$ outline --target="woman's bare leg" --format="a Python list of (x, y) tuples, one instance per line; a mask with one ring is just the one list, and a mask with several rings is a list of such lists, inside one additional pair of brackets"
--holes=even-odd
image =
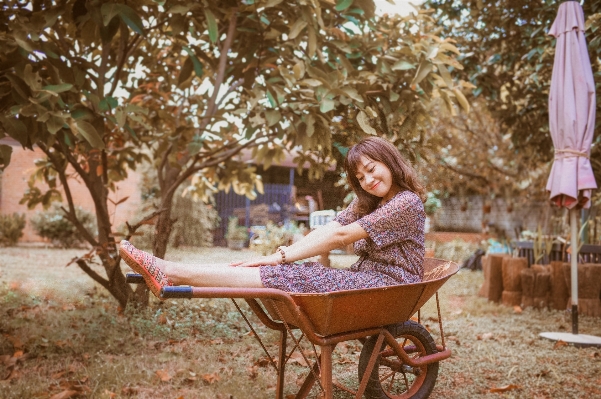
[(132, 244), (125, 240), (121, 242), (119, 251), (122, 258), (134, 271), (141, 274), (151, 290), (156, 296), (160, 296), (160, 291), (162, 287), (174, 285), (187, 285), (203, 287), (230, 287), (263, 288), (258, 267), (237, 267), (224, 264), (188, 264), (166, 261), (155, 257), (148, 253), (135, 248)]
[(234, 287), (263, 288), (258, 267), (237, 267), (224, 264), (222, 265), (184, 264), (172, 262), (166, 262), (164, 272), (169, 278), (174, 285), (185, 285), (211, 287)]

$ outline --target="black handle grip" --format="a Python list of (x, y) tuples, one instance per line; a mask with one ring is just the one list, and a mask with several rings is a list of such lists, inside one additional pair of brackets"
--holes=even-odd
[(141, 274), (133, 273), (126, 273), (126, 283), (141, 284), (145, 283), (145, 282)]
[(166, 286), (161, 289), (161, 298), (192, 298), (192, 287), (186, 286)]

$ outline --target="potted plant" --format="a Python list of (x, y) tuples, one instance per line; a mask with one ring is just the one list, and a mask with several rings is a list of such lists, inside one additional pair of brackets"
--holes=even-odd
[(432, 218), (436, 212), (442, 205), (440, 200), (437, 196), (438, 192), (428, 192), (426, 201), (424, 204), (424, 208), (426, 215), (425, 233), (428, 233), (430, 231), (431, 223)]
[(246, 226), (238, 226), (238, 217), (230, 217), (228, 221), (228, 225), (227, 230), (225, 236), (229, 248), (237, 250), (241, 250), (244, 246), (248, 238), (248, 232)]

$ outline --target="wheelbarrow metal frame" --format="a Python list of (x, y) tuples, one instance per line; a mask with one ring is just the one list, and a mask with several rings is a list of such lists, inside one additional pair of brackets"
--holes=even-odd
[[(332, 334), (320, 335), (314, 324), (297, 303), (291, 294), (277, 289), (265, 288), (196, 287), (180, 286), (165, 286), (161, 291), (161, 298), (221, 298), (244, 299), (253, 312), (266, 327), (280, 332), (280, 338), (278, 358), (277, 374), (276, 399), (283, 399), (287, 340), (287, 336), (291, 329), (299, 329), (312, 344), (320, 346), (321, 352), (295, 397), (299, 399), (307, 398), (318, 374), (325, 399), (331, 399), (333, 395), (332, 366), (332, 354), (336, 345), (341, 342), (357, 339), (361, 340), (373, 335), (379, 336), (358, 389), (355, 393), (357, 399), (362, 397), (380, 351), (376, 349), (386, 342), (394, 353), (406, 364), (412, 367), (421, 367), (449, 358), (452, 351), (444, 345), (444, 337), (437, 289), (458, 270), (457, 265), (451, 262), (430, 259), (430, 261), (446, 262), (447, 266), (453, 264), (453, 269), (445, 275), (439, 276), (426, 284), (417, 299), (409, 305), (410, 315), (415, 314), (434, 293), (437, 298), (440, 332), (443, 345), (437, 345), (438, 352), (420, 357), (416, 359), (411, 358), (384, 325), (341, 332), (334, 325)], [(128, 274), (126, 281), (140, 284), (143, 280), (140, 275)], [(277, 313), (279, 320), (274, 317), (273, 310)], [(333, 295), (345, 296), (344, 292)], [(322, 332), (324, 327), (320, 326)]]

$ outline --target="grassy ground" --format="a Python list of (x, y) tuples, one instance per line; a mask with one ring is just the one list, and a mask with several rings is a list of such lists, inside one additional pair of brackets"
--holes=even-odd
[[(230, 299), (159, 301), (153, 299), (149, 308), (143, 311), (127, 310), (120, 315), (115, 301), (74, 265), (65, 267), (69, 260), (84, 251), (18, 247), (0, 249), (0, 398), (84, 398), (273, 398), (275, 389), (275, 376)], [(454, 356), (441, 363), (438, 381), (431, 398), (592, 398), (601, 396), (601, 349), (579, 349), (540, 339), (538, 333), (545, 331), (568, 331), (571, 325), (563, 312), (525, 309), (521, 312), (494, 304), (475, 295), (483, 280), (480, 272), (461, 271), (440, 290), (445, 333)], [(356, 362), (361, 346), (357, 341), (338, 346), (334, 359), (336, 379), (356, 386)], [(228, 261), (253, 254), (217, 248), (197, 251), (170, 251), (167, 259), (189, 261), (200, 259), (210, 262)], [(295, 393), (307, 372), (301, 357), (294, 357), (286, 378), (286, 396)], [(450, 243), (436, 247), (437, 256), (461, 260), (474, 249), (458, 243)], [(242, 307), (273, 355), (277, 353), (277, 335), (261, 325), (247, 308)], [(424, 307), (422, 323), (438, 338), (435, 305), (432, 300)], [(580, 317), (580, 333), (601, 336), (601, 319)], [(355, 257), (338, 255), (331, 258), (337, 266), (350, 265)], [(350, 394), (337, 390), (336, 398), (352, 398)]]

